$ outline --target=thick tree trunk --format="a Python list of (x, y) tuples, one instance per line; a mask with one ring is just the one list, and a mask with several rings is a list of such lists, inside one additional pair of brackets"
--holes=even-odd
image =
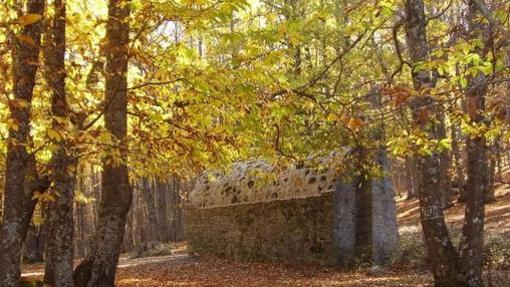
[(102, 194), (99, 212), (98, 224), (95, 235), (95, 246), (91, 253), (77, 268), (75, 272), (75, 286), (82, 287), (114, 287), (116, 269), (126, 225), (126, 217), (132, 201), (132, 191), (129, 183), (127, 162), (127, 78), (128, 56), (130, 1), (126, 0), (110, 0), (108, 4), (107, 41), (106, 47), (107, 55), (105, 73), (106, 94), (105, 99), (105, 123), (107, 130), (111, 132), (118, 143), (117, 147), (113, 148), (103, 160), (102, 189)]
[(48, 232), (45, 251), (45, 271), (44, 282), (50, 285), (60, 287), (69, 287), (74, 285), (72, 276), (74, 255), (73, 248), (74, 223), (73, 212), (74, 191), (76, 178), (76, 161), (72, 155), (64, 133), (70, 129), (70, 117), (66, 99), (65, 80), (66, 76), (65, 65), (65, 52), (66, 46), (65, 35), (66, 0), (57, 0), (53, 2), (54, 14), (46, 34), (46, 46), (44, 52), (47, 83), (52, 92), (51, 109), (53, 119), (52, 128), (56, 131), (60, 131), (61, 136), (51, 139), (57, 148), (53, 154), (50, 164), (53, 186), (50, 192), (55, 196), (55, 200), (49, 203), (47, 212)]
[[(128, 252), (133, 251), (136, 245), (135, 231), (134, 212), (134, 203), (131, 207), (131, 209), (128, 214), (127, 220), (127, 224), (126, 233), (123, 242), (123, 248), (124, 252)], [(133, 203), (134, 201), (134, 194), (133, 196)]]
[[(87, 255), (87, 251), (86, 230), (85, 231), (87, 218), (86, 209), (86, 205), (80, 202), (75, 202), (74, 207), (75, 210), (74, 219), (75, 224), (74, 225), (75, 234), (74, 245), (74, 252), (75, 258), (82, 258)], [(79, 177), (78, 180), (80, 188), (80, 192), (84, 192), (83, 186), (84, 186), (82, 177)]]
[(488, 169), (487, 174), (488, 178), (486, 190), (484, 194), (484, 202), (486, 203), (490, 203), (496, 201), (496, 191), (497, 169), (497, 160), (494, 149), (496, 147), (492, 147), (494, 148), (489, 149), (489, 154), (486, 156), (490, 159), (487, 159), (487, 167)]
[[(10, 128), (8, 137), (7, 146), (4, 194), (4, 208), (2, 222), (0, 229), (0, 287), (17, 287), (20, 273), (21, 248), (27, 233), (33, 211), (36, 203), (32, 198), (32, 189), (24, 187), (26, 183), (34, 180), (27, 176), (28, 165), (32, 164), (36, 171), (35, 158), (27, 153), (27, 149), (30, 126), (30, 111), (37, 67), (42, 26), (40, 21), (23, 27), (22, 34), (32, 39), (34, 43), (27, 43), (30, 41), (21, 41), (15, 37), (11, 37), (13, 68), (13, 88), (14, 100), (9, 106), (12, 118), (17, 125), (17, 128)], [(26, 13), (30, 13), (42, 15), (44, 11), (44, 0), (28, 0)]]
[[(444, 218), (442, 201), (440, 159), (441, 155), (437, 151), (433, 151), (431, 155), (417, 155), (417, 161), (420, 172), (419, 185), (420, 215), (428, 253), (435, 281), (436, 286), (467, 286), (459, 264), (458, 255), (452, 244)], [(435, 106), (435, 101), (431, 95), (426, 94), (426, 90), (435, 86), (435, 82), (430, 71), (421, 70), (413, 72), (413, 80), (415, 88), (420, 95), (413, 104), (413, 116), (415, 124), (423, 130), (431, 140), (440, 140), (440, 109)], [(424, 11), (424, 4), (422, 0), (406, 0), (405, 5), (407, 20), (405, 27), (408, 48), (413, 65), (429, 60), (429, 47), (426, 36), (426, 27), (427, 21)]]
[[(467, 139), (468, 160), (467, 165), (466, 204), (465, 220), (463, 228), (463, 235), (460, 247), (461, 258), (470, 281), (470, 286), (482, 286), (483, 245), (484, 209), (485, 193), (488, 187), (488, 178), (487, 151), (484, 135)], [(484, 110), (484, 97), (486, 89), (486, 80), (484, 75), (472, 80), (473, 84), (466, 93), (469, 102), (474, 103), (467, 108), (473, 121), (479, 123), (483, 120), (483, 115), (479, 112)]]

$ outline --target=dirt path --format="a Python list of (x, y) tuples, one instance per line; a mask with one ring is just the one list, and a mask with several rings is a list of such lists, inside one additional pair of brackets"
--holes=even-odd
[[(139, 266), (143, 267), (143, 265), (150, 264), (172, 263), (177, 264), (191, 259), (191, 257), (186, 254), (177, 254), (173, 255), (161, 256), (155, 257), (135, 258), (131, 258), (124, 256), (120, 258), (118, 268), (121, 269)], [(23, 270), (22, 277), (42, 277), (44, 274), (44, 264), (32, 264), (24, 266)], [(79, 264), (79, 260), (75, 261), (75, 265)]]

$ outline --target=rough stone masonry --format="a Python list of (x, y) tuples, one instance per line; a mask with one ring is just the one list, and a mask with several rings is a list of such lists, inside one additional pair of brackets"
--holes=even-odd
[(377, 265), (386, 264), (398, 246), (398, 237), (394, 193), (391, 183), (387, 177), (378, 178), (373, 180), (361, 190), (357, 187), (358, 183), (352, 180), (339, 180), (338, 172), (327, 163), (328, 169), (314, 168), (290, 168), (278, 174), (269, 164), (262, 161), (251, 161), (234, 164), (230, 173), (226, 174), (210, 172), (199, 178), (185, 208), (185, 228), (190, 252), (221, 256), (230, 259), (248, 261), (287, 261), (326, 265), (352, 266), (357, 262), (367, 262)]

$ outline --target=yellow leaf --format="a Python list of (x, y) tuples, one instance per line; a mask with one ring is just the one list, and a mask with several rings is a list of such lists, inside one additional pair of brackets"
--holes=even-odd
[(101, 143), (106, 144), (112, 144), (113, 142), (112, 138), (110, 133), (106, 132), (101, 132), (98, 138)]
[(347, 124), (348, 128), (355, 131), (359, 129), (364, 123), (362, 119), (351, 117)]
[(41, 192), (37, 191), (36, 190), (33, 194), (32, 199), (34, 200), (38, 200), (41, 196)]
[(27, 35), (21, 34), (16, 36), (18, 39), (20, 41), (30, 45), (35, 46), (35, 42), (34, 39)]
[(338, 121), (339, 119), (338, 115), (333, 113), (331, 113), (327, 116), (327, 120), (330, 121)]
[(60, 133), (56, 130), (52, 129), (48, 129), (47, 132), (48, 137), (53, 140), (59, 141), (61, 138), (61, 137)]
[(12, 119), (8, 119), (7, 124), (8, 128), (14, 131), (18, 131), (19, 130), (19, 126), (17, 122), (15, 121), (17, 120)]
[(23, 26), (25, 26), (36, 23), (42, 19), (42, 15), (38, 14), (35, 14), (31, 13), (33, 14), (28, 14), (24, 15), (17, 19), (17, 23)]

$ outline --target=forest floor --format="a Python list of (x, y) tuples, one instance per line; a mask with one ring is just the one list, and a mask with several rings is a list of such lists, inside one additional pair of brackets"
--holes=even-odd
[[(246, 286), (250, 287), (277, 286), (287, 287), (302, 286), (325, 286), (432, 286), (432, 279), (423, 262), (423, 252), (421, 242), (421, 228), (419, 222), (419, 212), (417, 200), (398, 200), (400, 231), (401, 235), (402, 247), (409, 254), (400, 256), (392, 267), (384, 268), (360, 268), (354, 271), (348, 271), (330, 267), (326, 268), (310, 266), (270, 263), (249, 263), (233, 262), (211, 257), (196, 257), (187, 255), (185, 243), (177, 244), (170, 255), (132, 259), (127, 256), (121, 257), (117, 278), (117, 287), (123, 287), (220, 286)], [(510, 189), (505, 185), (499, 187), (497, 201), (486, 206), (486, 237), (490, 242), (494, 236), (502, 238), (503, 242), (510, 241)], [(462, 225), (464, 206), (458, 203), (446, 212), (447, 220), (452, 228), (452, 234), (458, 233)], [(31, 279), (38, 279), (42, 277), (43, 265), (25, 265), (23, 275)], [(496, 275), (493, 280), (493, 286), (507, 286), (510, 275), (508, 271), (502, 272), (493, 271)]]

